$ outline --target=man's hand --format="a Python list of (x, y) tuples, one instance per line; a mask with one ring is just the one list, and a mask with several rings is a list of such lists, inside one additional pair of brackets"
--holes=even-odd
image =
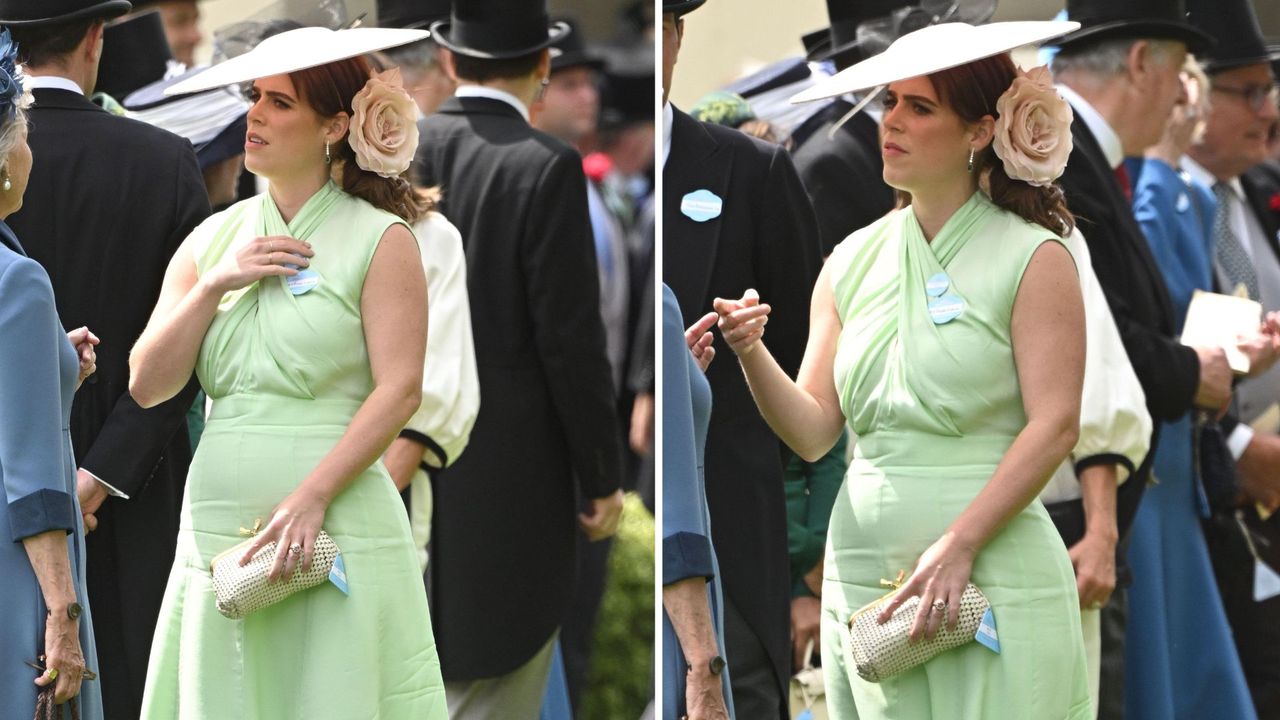
[(391, 444), (383, 457), (383, 461), (398, 491), (403, 492), (410, 484), (423, 459), (424, 446), (410, 438), (398, 437)]
[(590, 541), (598, 541), (611, 537), (616, 533), (623, 507), (623, 493), (620, 489), (612, 494), (601, 498), (591, 499), (589, 512), (579, 513), (579, 525)]
[(820, 647), (820, 633), (821, 601), (815, 597), (802, 596), (793, 599), (791, 603), (791, 632), (793, 648), (793, 660), (792, 673), (796, 672), (804, 668), (805, 654), (809, 641), (813, 643), (815, 651)]
[(1237, 463), (1243, 492), (1249, 498), (1272, 512), (1280, 508), (1280, 436), (1272, 434), (1255, 433)]
[(630, 424), (629, 443), (632, 450), (638, 454), (646, 456), (651, 454), (653, 449), (654, 413), (654, 394), (647, 392), (637, 394), (634, 398)]
[(1262, 375), (1272, 367), (1280, 357), (1280, 345), (1277, 344), (1280, 337), (1264, 331), (1270, 326), (1263, 324), (1264, 332), (1250, 337), (1240, 337), (1237, 344), (1239, 351), (1246, 356), (1250, 364), (1247, 376), (1251, 378)]
[(91, 514), (96, 513), (108, 495), (105, 486), (84, 469), (78, 469), (77, 474), (77, 494), (80, 504), (82, 514)]
[(1227, 362), (1225, 352), (1220, 348), (1195, 347), (1194, 349), (1198, 356), (1200, 364), (1200, 377), (1194, 401), (1198, 407), (1217, 411), (1222, 409), (1231, 401), (1232, 371)]

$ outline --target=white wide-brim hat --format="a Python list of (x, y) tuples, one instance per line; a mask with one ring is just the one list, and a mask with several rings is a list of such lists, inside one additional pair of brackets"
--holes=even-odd
[(862, 61), (793, 96), (789, 102), (796, 103), (809, 102), (887, 85), (904, 79), (927, 75), (1006, 52), (1027, 45), (1037, 44), (1079, 29), (1080, 23), (1072, 21), (1014, 21), (975, 26), (964, 23), (945, 23), (926, 27), (904, 35), (895, 41), (882, 53)]
[(332, 30), (322, 27), (304, 27), (281, 33), (265, 39), (249, 52), (227, 60), (164, 90), (166, 95), (188, 94), (241, 83), (261, 78), (290, 73), (422, 40), (431, 36), (427, 30), (375, 28), (359, 28)]

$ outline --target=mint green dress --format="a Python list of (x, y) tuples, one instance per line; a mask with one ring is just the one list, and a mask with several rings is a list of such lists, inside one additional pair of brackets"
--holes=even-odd
[[(1054, 234), (997, 208), (979, 191), (951, 217), (931, 244), (926, 241), (911, 208), (896, 211), (838, 244), (828, 262), (836, 307), (842, 326), (835, 357), (835, 384), (847, 422), (857, 437), (856, 449), (830, 520), (823, 587), (822, 648), (828, 706), (833, 718), (936, 720), (1028, 719), (1034, 720), (1092, 719), (1075, 581), (1064, 545), (1038, 499), (1023, 510), (977, 555), (971, 578), (992, 602), (1001, 653), (973, 642), (878, 684), (859, 679), (852, 660), (846, 624), (854, 611), (886, 593), (879, 581), (912, 569), (917, 559), (977, 495), (1026, 423), (1011, 344), (1011, 314), (1017, 288), (1034, 251)], [(948, 285), (940, 298), (961, 299), (965, 307), (958, 317), (937, 325), (930, 311), (930, 281), (941, 275)]]
[(176, 553), (153, 642), (142, 717), (155, 720), (323, 718), (327, 720), (445, 719), (448, 715), (423, 582), (403, 503), (381, 461), (364, 471), (330, 504), (323, 524), (343, 553), (350, 595), (327, 582), (237, 621), (217, 612), (208, 567), (213, 556), (244, 540), (239, 530), (269, 519), (273, 508), (300, 483), (337, 442), (373, 388), (360, 311), (361, 288), (380, 237), (399, 219), (347, 194), (331, 182), (311, 197), (287, 227), (268, 194), (240, 202), (197, 227), (189, 241), (200, 274), (256, 236), (281, 234), (311, 242), (315, 252), (311, 267), (320, 277), (318, 284), (305, 294), (292, 295), (283, 278), (271, 277), (224, 297), (199, 349), (196, 372), (213, 405), (188, 477)]

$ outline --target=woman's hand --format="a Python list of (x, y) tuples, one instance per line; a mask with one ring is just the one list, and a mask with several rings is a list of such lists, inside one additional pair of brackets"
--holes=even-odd
[(273, 541), (277, 542), (274, 562), (268, 576), (270, 580), (289, 579), (297, 568), (308, 570), (311, 565), (315, 540), (322, 527), (329, 500), (301, 485), (278, 505), (266, 527), (261, 531), (239, 561), (240, 566), (246, 565), (262, 547)]
[(314, 255), (309, 243), (285, 236), (265, 236), (250, 242), (233, 254), (227, 255), (211, 270), (201, 277), (201, 282), (214, 291), (224, 293), (243, 288), (267, 276), (292, 276), (309, 266), (309, 258)]
[(718, 315), (711, 311), (703, 316), (685, 331), (685, 339), (690, 351), (702, 372), (706, 372), (715, 355), (715, 350), (712, 346), (714, 336), (709, 330), (717, 321)]
[[(897, 608), (910, 597), (920, 596), (920, 603), (909, 635), (912, 641), (934, 636), (945, 619), (949, 629), (954, 630), (958, 623), (960, 602), (970, 578), (976, 551), (958, 540), (952, 532), (947, 532), (921, 555), (911, 576), (902, 586), (878, 616), (877, 621), (882, 624), (890, 619)], [(935, 609), (934, 603), (939, 601), (944, 604)]]
[[(35, 684), (42, 688), (55, 683), (55, 692), (54, 703), (59, 704), (63, 703), (79, 694), (85, 665), (78, 634), (78, 621), (70, 618), (63, 609), (52, 611), (46, 620), (44, 663), (47, 671), (35, 679)], [(51, 677), (50, 671), (56, 671), (55, 676)]]
[(733, 351), (741, 358), (754, 351), (762, 337), (771, 307), (766, 304), (760, 304), (758, 293), (753, 289), (747, 289), (740, 300), (714, 299), (713, 306), (719, 317), (719, 326), (722, 335)]
[(85, 379), (96, 372), (96, 352), (94, 348), (100, 342), (99, 338), (86, 327), (82, 327), (67, 333), (68, 339), (75, 349), (79, 359), (79, 373), (76, 388), (78, 389)]
[(723, 691), (721, 677), (711, 674), (708, 664), (703, 662), (699, 668), (691, 665), (686, 676), (686, 720), (727, 720), (728, 716)]

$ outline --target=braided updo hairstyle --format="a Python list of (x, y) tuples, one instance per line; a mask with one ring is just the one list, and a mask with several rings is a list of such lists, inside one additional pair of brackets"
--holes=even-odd
[[(1003, 53), (928, 75), (942, 103), (951, 108), (964, 122), (975, 123), (987, 115), (998, 119), (997, 101), (1017, 76), (1017, 70), (1008, 53)], [(995, 153), (991, 144), (974, 158), (974, 172), (986, 179), (985, 185), (994, 204), (1064, 237), (1070, 234), (1075, 224), (1061, 188), (1056, 184), (1037, 187), (1009, 177), (1004, 170), (1002, 161)]]
[[(412, 224), (432, 210), (434, 203), (429, 194), (417, 192), (404, 176), (387, 178), (360, 168), (345, 134), (340, 140), (331, 146), (330, 151), (334, 161), (342, 161), (340, 185), (345, 192), (365, 200), (378, 208), (392, 213)], [(342, 113), (354, 115), (352, 102), (371, 76), (370, 64), (362, 57), (356, 57), (290, 73), (289, 77), (300, 95), (300, 99), (321, 116), (327, 118)]]

